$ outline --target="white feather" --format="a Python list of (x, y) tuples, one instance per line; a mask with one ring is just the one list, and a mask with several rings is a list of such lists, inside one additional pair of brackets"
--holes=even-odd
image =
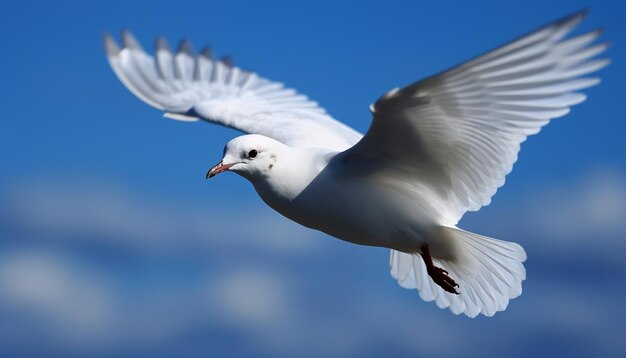
[[(591, 45), (600, 33), (595, 31), (570, 39), (562, 40), (582, 20), (583, 14), (577, 14), (524, 37), (512, 43), (452, 69), (381, 97), (372, 107), (374, 118), (371, 128), (361, 141), (349, 151), (358, 160), (376, 163), (378, 176), (386, 171), (385, 162), (390, 163), (387, 168), (390, 175), (398, 175), (398, 166), (407, 166), (402, 172), (414, 175), (409, 168), (428, 167), (429, 171), (438, 174), (425, 178), (413, 177), (414, 181), (429, 185), (435, 192), (440, 193), (442, 224), (455, 225), (467, 210), (476, 210), (490, 202), (491, 197), (501, 185), (515, 162), (520, 145), (528, 136), (536, 133), (550, 120), (567, 114), (572, 106), (585, 100), (585, 95), (574, 92), (598, 84), (598, 79), (581, 77), (601, 69), (610, 62), (606, 59), (590, 60), (607, 49), (605, 45)], [(386, 161), (379, 160), (384, 154)]]
[[(292, 89), (233, 66), (227, 60), (214, 60), (208, 49), (195, 56), (187, 42), (182, 42), (175, 55), (163, 39), (158, 39), (155, 57), (148, 55), (129, 32), (124, 32), (122, 49), (109, 35), (105, 35), (105, 47), (110, 64), (121, 81), (131, 92), (150, 105), (164, 111), (166, 117), (184, 121), (206, 120), (255, 134), (236, 138), (229, 143), (222, 162), (208, 173), (217, 174), (227, 168), (249, 179), (265, 202), (279, 212), (297, 222), (353, 243), (391, 248), (390, 263), (391, 273), (402, 287), (418, 289), (421, 297), (457, 314), (491, 316), (507, 307), (509, 300), (521, 294), (525, 271), (523, 264), (526, 256), (521, 246), (464, 231), (454, 226), (466, 212), (488, 204), (517, 159), (521, 144), (553, 119), (568, 114), (570, 107), (585, 101), (586, 95), (576, 92), (599, 83), (599, 79), (586, 76), (606, 66), (609, 60), (594, 58), (606, 50), (606, 44), (593, 44), (600, 34), (597, 30), (566, 40), (585, 15), (581, 13), (556, 22), (504, 46), (444, 72), (401, 89), (394, 88), (370, 106), (374, 119), (365, 136), (334, 120), (316, 103)], [(430, 278), (420, 252), (424, 244), (430, 247), (433, 264), (446, 270), (459, 285), (460, 295), (449, 294)]]
[(164, 39), (158, 38), (155, 57), (148, 55), (130, 33), (126, 31), (122, 35), (124, 45), (121, 49), (109, 35), (105, 35), (105, 46), (109, 62), (122, 83), (134, 94), (149, 105), (166, 112), (165, 117), (186, 121), (199, 118), (238, 129), (244, 132), (262, 134), (295, 147), (314, 147), (345, 151), (362, 137), (359, 133), (332, 118), (314, 102), (279, 83), (270, 81), (221, 61), (213, 60), (206, 51), (194, 57), (188, 42), (182, 41), (177, 53), (173, 54)]

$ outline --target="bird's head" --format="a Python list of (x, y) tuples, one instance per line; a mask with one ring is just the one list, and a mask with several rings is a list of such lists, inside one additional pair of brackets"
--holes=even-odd
[(206, 177), (207, 179), (226, 171), (232, 171), (246, 178), (251, 181), (255, 181), (267, 176), (274, 168), (278, 162), (279, 154), (286, 146), (276, 140), (260, 135), (243, 135), (232, 140), (224, 147), (224, 155), (222, 160), (208, 171)]

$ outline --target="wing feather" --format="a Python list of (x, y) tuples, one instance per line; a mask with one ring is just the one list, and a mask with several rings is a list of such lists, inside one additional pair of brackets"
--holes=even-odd
[(149, 105), (165, 112), (164, 116), (177, 120), (194, 121), (201, 119), (231, 127), (249, 133), (262, 134), (296, 147), (314, 147), (342, 151), (352, 146), (361, 138), (361, 134), (333, 119), (315, 102), (280, 83), (274, 82), (234, 66), (229, 59), (214, 60), (210, 50), (206, 49), (195, 55), (188, 40), (181, 41), (175, 54), (163, 38), (157, 38), (155, 56), (148, 55), (129, 31), (122, 31), (122, 48), (106, 33), (104, 37), (105, 48), (110, 65), (123, 84), (134, 94)]
[[(521, 145), (529, 135), (535, 134), (552, 119), (566, 115), (572, 106), (584, 101), (587, 97), (578, 91), (597, 84), (599, 79), (586, 76), (608, 65), (608, 59), (594, 59), (608, 48), (606, 44), (593, 44), (602, 31), (592, 31), (568, 39), (564, 38), (581, 22), (585, 14), (579, 13), (540, 29), (511, 43), (444, 72), (403, 88), (390, 91), (372, 105), (373, 123), (364, 138), (345, 154), (344, 164), (358, 169), (359, 173), (396, 176), (404, 174), (403, 183), (411, 182), (433, 190), (428, 195), (437, 199), (443, 224), (455, 225), (467, 210), (476, 210), (489, 203), (498, 188), (504, 184), (505, 177), (512, 169)], [(478, 290), (476, 294), (484, 298), (490, 293)], [(480, 277), (477, 282), (481, 286)]]

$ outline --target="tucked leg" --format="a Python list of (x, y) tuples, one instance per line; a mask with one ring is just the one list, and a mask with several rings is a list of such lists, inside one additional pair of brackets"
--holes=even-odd
[(428, 245), (421, 246), (422, 256), (426, 265), (428, 274), (432, 278), (434, 282), (448, 292), (456, 294), (460, 293), (456, 291), (455, 287), (460, 287), (449, 275), (448, 277), (448, 272), (441, 268), (434, 266), (430, 253)]

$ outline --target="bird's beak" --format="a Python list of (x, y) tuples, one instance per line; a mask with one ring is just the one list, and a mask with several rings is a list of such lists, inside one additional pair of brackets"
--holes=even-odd
[(208, 171), (206, 175), (206, 179), (208, 179), (216, 175), (225, 171), (230, 170), (228, 169), (234, 165), (232, 164), (224, 164), (221, 160), (219, 163), (214, 166)]

